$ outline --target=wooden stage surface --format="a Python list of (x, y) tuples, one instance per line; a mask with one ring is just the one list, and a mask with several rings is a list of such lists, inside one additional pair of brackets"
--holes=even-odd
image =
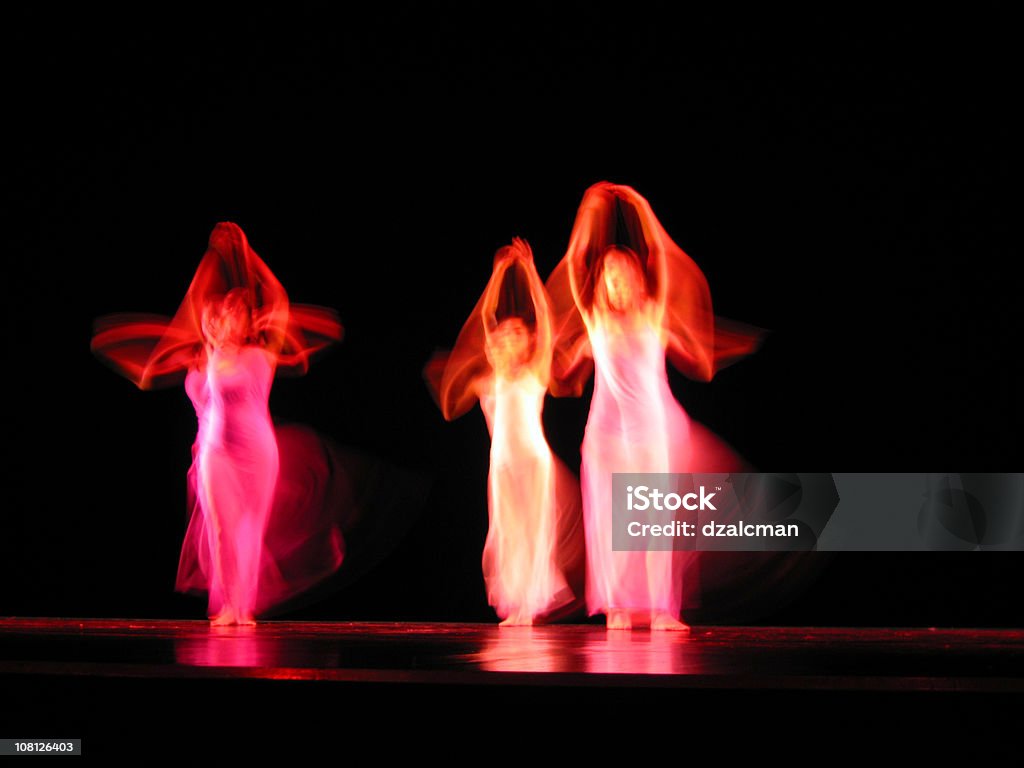
[(489, 624), (311, 622), (270, 621), (251, 627), (212, 627), (204, 621), (9, 618), (0, 620), (0, 677), (37, 676), (174, 679), (252, 679), (449, 685), (723, 689), (762, 690), (1024, 692), (1024, 630), (779, 627), (695, 627), (690, 634), (642, 630), (609, 631), (595, 624), (504, 628)]
[(707, 749), (728, 759), (859, 754), (873, 761), (895, 744), (946, 759), (951, 750), (1007, 748), (1014, 754), (1024, 696), (1024, 630), (698, 627), (689, 634), (609, 631), (598, 625), (562, 625), (507, 629), (488, 624), (271, 621), (247, 628), (216, 628), (203, 621), (0, 618), (0, 738), (80, 738), (84, 756), (177, 759), (222, 757), (294, 762), (296, 758), (360, 755), (449, 759), (461, 756), (486, 761), (501, 753), (527, 759), (554, 750), (577, 763), (587, 755), (606, 762), (609, 747), (624, 746), (629, 754), (687, 756)]

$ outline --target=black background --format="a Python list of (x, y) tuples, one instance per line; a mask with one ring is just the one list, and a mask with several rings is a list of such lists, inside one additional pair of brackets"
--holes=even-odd
[[(494, 251), (517, 235), (529, 240), (544, 278), (563, 255), (577, 205), (586, 186), (603, 179), (631, 185), (648, 198), (668, 233), (703, 267), (719, 314), (771, 330), (765, 347), (707, 384), (670, 380), (683, 406), (765, 471), (1020, 471), (1018, 289), (1010, 275), (1016, 258), (1016, 43), (1005, 18), (986, 16), (705, 14), (569, 5), (557, 12), (519, 3), (495, 8), (390, 6), (371, 15), (319, 9), (160, 16), (16, 14), (4, 31), (5, 172), (6, 444), (0, 614), (202, 617), (205, 603), (171, 592), (185, 520), (185, 481), (196, 418), (182, 389), (141, 393), (90, 355), (92, 319), (115, 310), (174, 313), (217, 221), (236, 221), (295, 301), (335, 307), (347, 336), (303, 378), (278, 380), (270, 402), (275, 417), (309, 424), (336, 440), (433, 478), (414, 527), (390, 556), (357, 581), (291, 617), (490, 621), (478, 563), (486, 526), (487, 431), (479, 410), (445, 424), (422, 381), (421, 369), (435, 348), (450, 345), (487, 281)], [(837, 555), (790, 605), (749, 619), (776, 623), (1021, 625), (1024, 563), (1016, 553)], [(548, 401), (544, 420), (555, 452), (576, 467), (589, 399)]]

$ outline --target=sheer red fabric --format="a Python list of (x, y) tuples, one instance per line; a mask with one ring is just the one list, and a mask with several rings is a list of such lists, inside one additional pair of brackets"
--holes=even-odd
[(290, 369), (297, 373), (305, 373), (312, 354), (341, 339), (342, 329), (335, 312), (326, 308), (291, 304), (282, 285), (250, 246), (244, 233), (235, 223), (221, 222), (212, 231), (207, 250), (188, 289), (185, 298), (173, 318), (150, 314), (112, 314), (96, 320), (91, 350), (142, 389), (179, 384), (187, 371), (202, 364), (206, 356), (203, 317), (212, 305), (231, 294), (238, 296), (251, 311), (251, 327), (244, 343), (261, 347), (272, 355), (276, 369)]
[(648, 299), (652, 325), (660, 335), (672, 365), (690, 378), (708, 382), (715, 372), (755, 350), (762, 339), (762, 330), (714, 316), (709, 288), (701, 269), (665, 232), (646, 199), (629, 186), (600, 182), (587, 189), (579, 209), (566, 253), (545, 284), (552, 302), (555, 343), (552, 389), (556, 395), (580, 395), (593, 370), (587, 322), (602, 311), (594, 304), (603, 292), (604, 258), (609, 249), (619, 246), (630, 250), (642, 272), (643, 290)]

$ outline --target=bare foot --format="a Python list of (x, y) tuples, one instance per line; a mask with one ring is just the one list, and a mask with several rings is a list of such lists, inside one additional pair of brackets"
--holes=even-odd
[(514, 613), (499, 623), (499, 626), (531, 626), (533, 622), (532, 618), (526, 614)]
[(210, 618), (210, 622), (212, 626), (252, 626), (256, 624), (255, 618), (250, 614), (246, 614), (236, 613), (230, 610), (227, 610)]
[(690, 627), (670, 614), (663, 612), (653, 614), (650, 626), (651, 630), (660, 630), (689, 632)]
[(606, 622), (607, 629), (614, 630), (626, 630), (632, 628), (630, 613), (628, 610), (616, 609), (609, 609), (607, 613)]

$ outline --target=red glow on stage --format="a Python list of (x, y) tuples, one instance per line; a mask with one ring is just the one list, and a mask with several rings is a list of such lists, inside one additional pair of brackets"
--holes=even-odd
[(579, 209), (567, 253), (546, 283), (554, 311), (556, 334), (552, 389), (557, 394), (581, 395), (585, 381), (594, 371), (595, 383), (583, 445), (582, 488), (587, 547), (587, 603), (590, 614), (605, 613), (609, 628), (628, 628), (639, 623), (655, 629), (686, 629), (679, 620), (692, 552), (615, 552), (612, 546), (612, 472), (727, 472), (742, 469), (742, 461), (721, 441), (687, 415), (668, 387), (665, 353), (679, 370), (694, 379), (708, 381), (718, 369), (757, 348), (759, 333), (714, 317), (707, 282), (697, 265), (667, 236), (646, 200), (630, 187), (601, 182), (587, 190)]
[(1012, 629), (769, 627), (699, 627), (688, 633), (612, 632), (594, 625), (560, 625), (505, 628), (481, 624), (355, 622), (262, 622), (254, 627), (220, 627), (197, 621), (90, 619), (0, 618), (0, 675), (81, 677), (294, 680), (470, 686), (529, 686), (828, 691), (1024, 692), (1024, 631)]
[(324, 443), (312, 431), (299, 428), (275, 429), (267, 406), (274, 373), (282, 367), (305, 373), (312, 353), (341, 338), (341, 326), (332, 311), (316, 307), (291, 305), (279, 281), (252, 249), (239, 226), (222, 222), (213, 230), (206, 253), (175, 317), (113, 315), (98, 319), (91, 349), (142, 389), (183, 381), (199, 422), (189, 477), (190, 521), (183, 546), (176, 586), (181, 591), (208, 591), (210, 619), (219, 624), (245, 624), (332, 573), (341, 563), (344, 545), (340, 524), (345, 511), (338, 502)]
[(489, 601), (506, 626), (529, 624), (570, 608), (581, 595), (583, 556), (579, 490), (576, 479), (552, 453), (544, 434), (540, 413), (551, 376), (552, 334), (547, 296), (527, 242), (518, 240), (498, 251), (488, 285), (463, 328), (451, 353), (435, 356), (425, 372), (446, 419), (457, 418), (479, 400), (491, 436), (490, 467), (488, 479), (489, 525), (483, 556), (483, 569)]

